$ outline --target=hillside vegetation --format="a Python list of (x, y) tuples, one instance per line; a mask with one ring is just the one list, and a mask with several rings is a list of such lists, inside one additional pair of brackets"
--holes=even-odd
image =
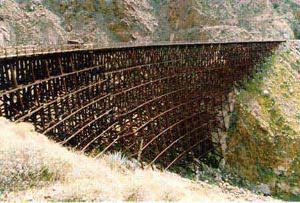
[(227, 137), (227, 152), (225, 156), (227, 166), (231, 172), (240, 175), (244, 180), (248, 180), (252, 183), (243, 183), (260, 190), (267, 194), (272, 194), (288, 200), (300, 200), (300, 94), (300, 42), (292, 41), (282, 45), (273, 57), (269, 59), (268, 63), (263, 67), (263, 71), (256, 74), (254, 80), (246, 84), (244, 88), (237, 91), (236, 108), (231, 117), (232, 121)]
[(14, 124), (0, 117), (0, 146), (0, 201), (23, 201), (27, 200), (34, 201), (100, 201), (109, 200), (118, 201), (122, 200), (131, 201), (144, 201), (148, 200), (173, 201), (205, 201), (209, 202), (214, 201), (229, 200), (278, 201), (271, 198), (258, 195), (252, 193), (248, 190), (238, 188), (220, 181), (218, 185), (214, 185), (201, 181), (193, 181), (182, 178), (178, 175), (168, 172), (161, 172), (154, 169), (141, 169), (136, 161), (127, 159), (119, 153), (115, 154), (108, 154), (98, 159), (93, 159), (81, 154), (67, 150), (58, 144), (52, 142), (42, 135), (35, 132), (31, 125), (26, 123)]

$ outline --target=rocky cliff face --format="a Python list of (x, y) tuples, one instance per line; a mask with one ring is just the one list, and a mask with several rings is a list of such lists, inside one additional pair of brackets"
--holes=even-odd
[[(194, 40), (217, 41), (248, 40), (252, 40), (287, 38), (293, 38), (294, 36), (290, 21), (295, 19), (295, 13), (299, 14), (299, 4), (293, 3), (288, 1), (284, 4), (265, 0), (256, 1), (234, 0), (230, 1), (226, 0), (218, 0), (208, 1), (192, 0), (184, 1), (178, 0), (168, 4), (169, 11), (168, 13), (171, 30), (170, 33), (170, 37), (174, 36), (175, 40)], [(291, 6), (296, 10), (294, 14), (292, 11), (286, 12)], [(281, 12), (277, 11), (280, 7)]]
[(140, 42), (145, 41), (212, 41), (253, 40), (286, 38), (287, 39), (300, 37), (300, 0), (261, 0), (257, 1), (241, 0), (215, 0), (211, 1), (205, 0), (124, 0), (120, 1), (114, 0), (73, 0), (69, 1), (63, 0), (1, 0), (0, 7), (0, 44), (5, 45), (30, 44), (58, 44), (65, 43), (71, 38), (86, 43)]
[(0, 45), (14, 45), (37, 44), (56, 44), (64, 42), (64, 35), (65, 31), (61, 26), (61, 22), (59, 17), (48, 10), (41, 5), (37, 3), (29, 6), (29, 4), (25, 3), (19, 3), (13, 0), (2, 0), (2, 4), (0, 7)]
[(300, 42), (288, 42), (283, 45), (265, 66), (263, 72), (259, 73), (255, 76), (254, 80), (247, 84), (243, 90), (239, 90), (237, 94), (236, 104), (236, 108), (232, 116), (232, 122), (227, 137), (227, 151), (225, 155), (226, 165), (233, 173), (238, 175), (245, 180), (249, 180), (254, 188), (266, 194), (272, 194), (290, 200), (300, 200), (300, 112)]

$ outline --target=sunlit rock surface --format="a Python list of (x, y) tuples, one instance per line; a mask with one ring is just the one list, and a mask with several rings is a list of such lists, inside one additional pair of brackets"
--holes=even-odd
[(253, 185), (256, 185), (257, 190), (268, 193), (282, 197), (288, 200), (299, 200), (300, 194), (300, 42), (289, 42), (282, 45), (276, 53), (265, 66), (262, 74), (256, 74), (254, 81), (247, 84), (244, 90), (240, 90), (237, 95), (236, 108), (232, 116), (232, 121), (227, 137), (227, 144), (226, 163), (228, 168), (234, 173), (251, 181)]
[(284, 1), (274, 0), (247, 1), (233, 0), (172, 0), (165, 0), (161, 1), (153, 0), (109, 0), (75, 0), (71, 1), (51, 0), (2, 0), (2, 6), (0, 6), (0, 25), (7, 26), (7, 33), (4, 39), (0, 36), (0, 41), (6, 45), (29, 44), (56, 44), (65, 43), (69, 40), (77, 40), (87, 43), (96, 43), (107, 44), (117, 42), (189, 41), (193, 40), (200, 41), (220, 41), (278, 39), (283, 38), (288, 39), (300, 37), (300, 4), (298, 0), (288, 0)]

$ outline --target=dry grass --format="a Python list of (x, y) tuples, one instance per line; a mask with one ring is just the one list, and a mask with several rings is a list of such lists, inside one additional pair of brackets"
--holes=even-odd
[[(233, 195), (223, 192), (220, 187), (211, 185), (201, 182), (194, 182), (171, 173), (155, 171), (150, 169), (145, 170), (141, 170), (136, 162), (129, 160), (119, 153), (106, 155), (98, 159), (93, 159), (81, 154), (66, 149), (57, 144), (52, 142), (42, 135), (36, 133), (30, 124), (13, 124), (0, 117), (0, 146), (0, 201), (19, 201), (30, 200), (41, 201), (45, 200), (52, 201), (89, 201), (116, 200), (141, 201), (150, 200), (171, 201), (186, 200), (209, 201), (229, 200), (233, 199)], [(240, 198), (245, 200), (249, 199), (256, 200), (262, 198), (249, 192), (246, 192), (246, 196)]]

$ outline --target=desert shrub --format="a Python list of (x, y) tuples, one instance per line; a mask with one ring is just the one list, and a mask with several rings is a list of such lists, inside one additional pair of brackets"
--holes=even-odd
[(274, 3), (273, 6), (274, 9), (278, 9), (279, 8), (279, 4), (278, 3)]
[(66, 163), (61, 162), (61, 160), (55, 159), (46, 156), (41, 149), (35, 149), (27, 146), (23, 146), (25, 147), (11, 148), (0, 152), (0, 160), (1, 164), (0, 171), (0, 190), (6, 191), (17, 190), (21, 190), (50, 183), (62, 178)]
[(22, 124), (18, 127), (17, 125), (9, 123), (1, 118), (0, 123), (6, 123), (2, 127), (0, 134), (0, 191), (16, 191), (43, 185), (48, 184), (64, 177), (65, 171), (69, 169), (69, 164), (64, 160), (57, 156), (59, 148), (56, 146), (49, 148), (45, 146), (46, 142), (48, 145), (50, 142), (39, 138), (37, 134), (33, 133), (33, 126), (26, 124)]

